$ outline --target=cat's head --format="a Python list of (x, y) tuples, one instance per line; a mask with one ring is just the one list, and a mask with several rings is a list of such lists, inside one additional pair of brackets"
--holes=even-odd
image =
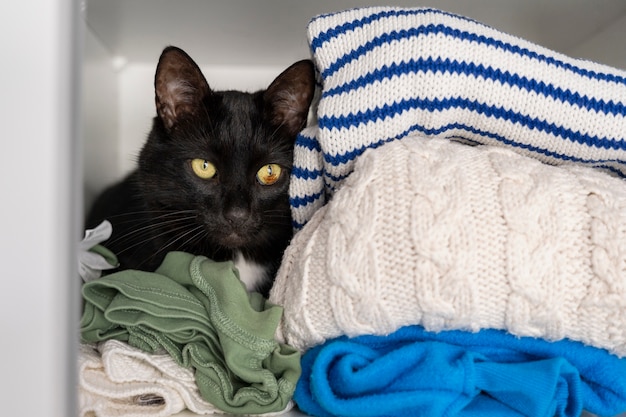
[[(155, 78), (155, 99), (157, 112), (150, 135), (139, 157), (139, 174), (142, 192), (151, 209), (157, 214), (161, 212), (170, 223), (162, 222), (163, 227), (172, 234), (177, 227), (180, 242), (188, 245), (173, 245), (181, 249), (211, 251), (217, 247), (228, 250), (272, 250), (271, 245), (282, 245), (291, 235), (291, 222), (288, 197), (288, 187), (296, 135), (305, 126), (314, 91), (314, 70), (310, 60), (298, 61), (283, 72), (264, 90), (253, 93), (212, 90), (198, 66), (183, 50), (169, 46), (163, 52), (158, 63)], [(176, 212), (176, 216), (168, 218), (167, 214)], [(174, 217), (187, 219), (174, 221)]]

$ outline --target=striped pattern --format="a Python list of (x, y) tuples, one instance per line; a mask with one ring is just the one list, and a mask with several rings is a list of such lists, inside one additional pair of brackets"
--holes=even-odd
[(295, 230), (300, 229), (340, 186), (351, 172), (355, 159), (366, 150), (414, 134), (430, 137), (461, 139), (468, 143), (505, 146), (549, 164), (581, 163), (626, 176), (626, 72), (591, 62), (571, 58), (499, 31), (472, 20), (437, 10), (424, 8), (406, 9), (377, 7), (350, 10), (314, 18), (308, 26), (309, 43), (320, 81), (321, 94), (316, 113), (317, 124), (303, 131), (296, 142), (295, 157), (290, 194)]

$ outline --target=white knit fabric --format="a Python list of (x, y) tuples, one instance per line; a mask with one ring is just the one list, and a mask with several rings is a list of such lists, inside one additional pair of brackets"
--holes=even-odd
[(567, 338), (608, 350), (620, 356), (626, 356), (626, 182), (586, 166), (551, 166), (501, 147), (469, 146), (442, 139), (429, 139), (413, 136), (368, 150), (355, 162), (354, 170), (328, 204), (318, 210), (308, 224), (296, 235), (286, 253), (269, 300), (285, 307), (280, 338), (302, 350), (339, 335), (387, 334), (405, 325), (419, 324), (430, 330), (458, 329), (474, 331), (483, 328), (503, 329), (519, 336), (531, 336), (554, 340)]
[[(193, 374), (189, 369), (182, 368), (167, 354), (160, 355), (147, 353), (116, 340), (109, 340), (98, 345), (98, 349), (90, 345), (84, 344), (80, 346), (79, 357), (79, 416), (84, 417), (166, 417), (187, 409), (199, 414), (210, 414), (221, 413), (218, 409), (202, 399), (197, 388)], [(147, 403), (152, 400), (157, 400), (151, 405)]]
[(626, 72), (599, 64), (569, 57), (499, 31), (467, 18), (437, 10), (375, 7), (350, 10), (316, 17), (310, 22), (307, 33), (321, 88), (321, 96), (316, 111), (317, 125), (307, 129), (297, 138), (290, 191), (294, 228), (299, 230), (341, 185), (351, 171), (355, 160), (367, 149), (413, 134), (444, 138), (461, 138), (472, 142), (506, 147), (551, 164), (585, 164), (626, 176)]
[[(223, 414), (219, 409), (202, 398), (196, 384), (193, 372), (177, 364), (169, 354), (154, 354), (148, 353), (117, 340), (108, 340), (97, 345), (81, 344), (79, 352), (79, 376), (78, 381), (79, 417), (167, 417), (188, 410), (198, 415)], [(291, 400), (284, 411), (273, 413), (261, 414), (267, 417), (281, 415), (294, 407)]]

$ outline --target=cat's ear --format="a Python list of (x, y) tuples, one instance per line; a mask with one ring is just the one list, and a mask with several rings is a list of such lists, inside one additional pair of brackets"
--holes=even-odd
[(157, 113), (167, 129), (171, 129), (184, 117), (192, 116), (198, 112), (201, 107), (201, 102), (210, 92), (209, 86), (200, 69), (187, 53), (177, 47), (169, 46), (163, 50), (158, 63), (155, 78), (155, 98)]
[(305, 127), (307, 119), (310, 104), (313, 98), (315, 87), (315, 77), (313, 64), (311, 60), (303, 60), (293, 64), (279, 75), (270, 85), (264, 94), (264, 100), (266, 104), (266, 112), (272, 124), (283, 127), (289, 135), (294, 136)]

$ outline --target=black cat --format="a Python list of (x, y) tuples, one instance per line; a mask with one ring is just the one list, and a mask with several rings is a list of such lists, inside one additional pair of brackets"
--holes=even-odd
[(113, 235), (104, 245), (118, 255), (121, 269), (138, 269), (152, 271), (158, 267), (167, 252), (177, 250), (205, 256), (218, 261), (234, 260), (239, 269), (242, 280), (250, 290), (257, 290), (267, 295), (283, 253), (293, 233), (288, 196), (288, 188), (295, 137), (305, 125), (314, 90), (314, 71), (311, 61), (305, 60), (295, 63), (278, 76), (266, 90), (251, 93), (211, 90), (199, 67), (182, 49), (168, 46), (162, 53), (155, 74), (155, 97), (157, 114), (147, 141), (140, 152), (137, 169), (121, 182), (105, 190), (96, 200), (88, 216), (86, 226), (90, 229), (106, 218), (113, 224)]

